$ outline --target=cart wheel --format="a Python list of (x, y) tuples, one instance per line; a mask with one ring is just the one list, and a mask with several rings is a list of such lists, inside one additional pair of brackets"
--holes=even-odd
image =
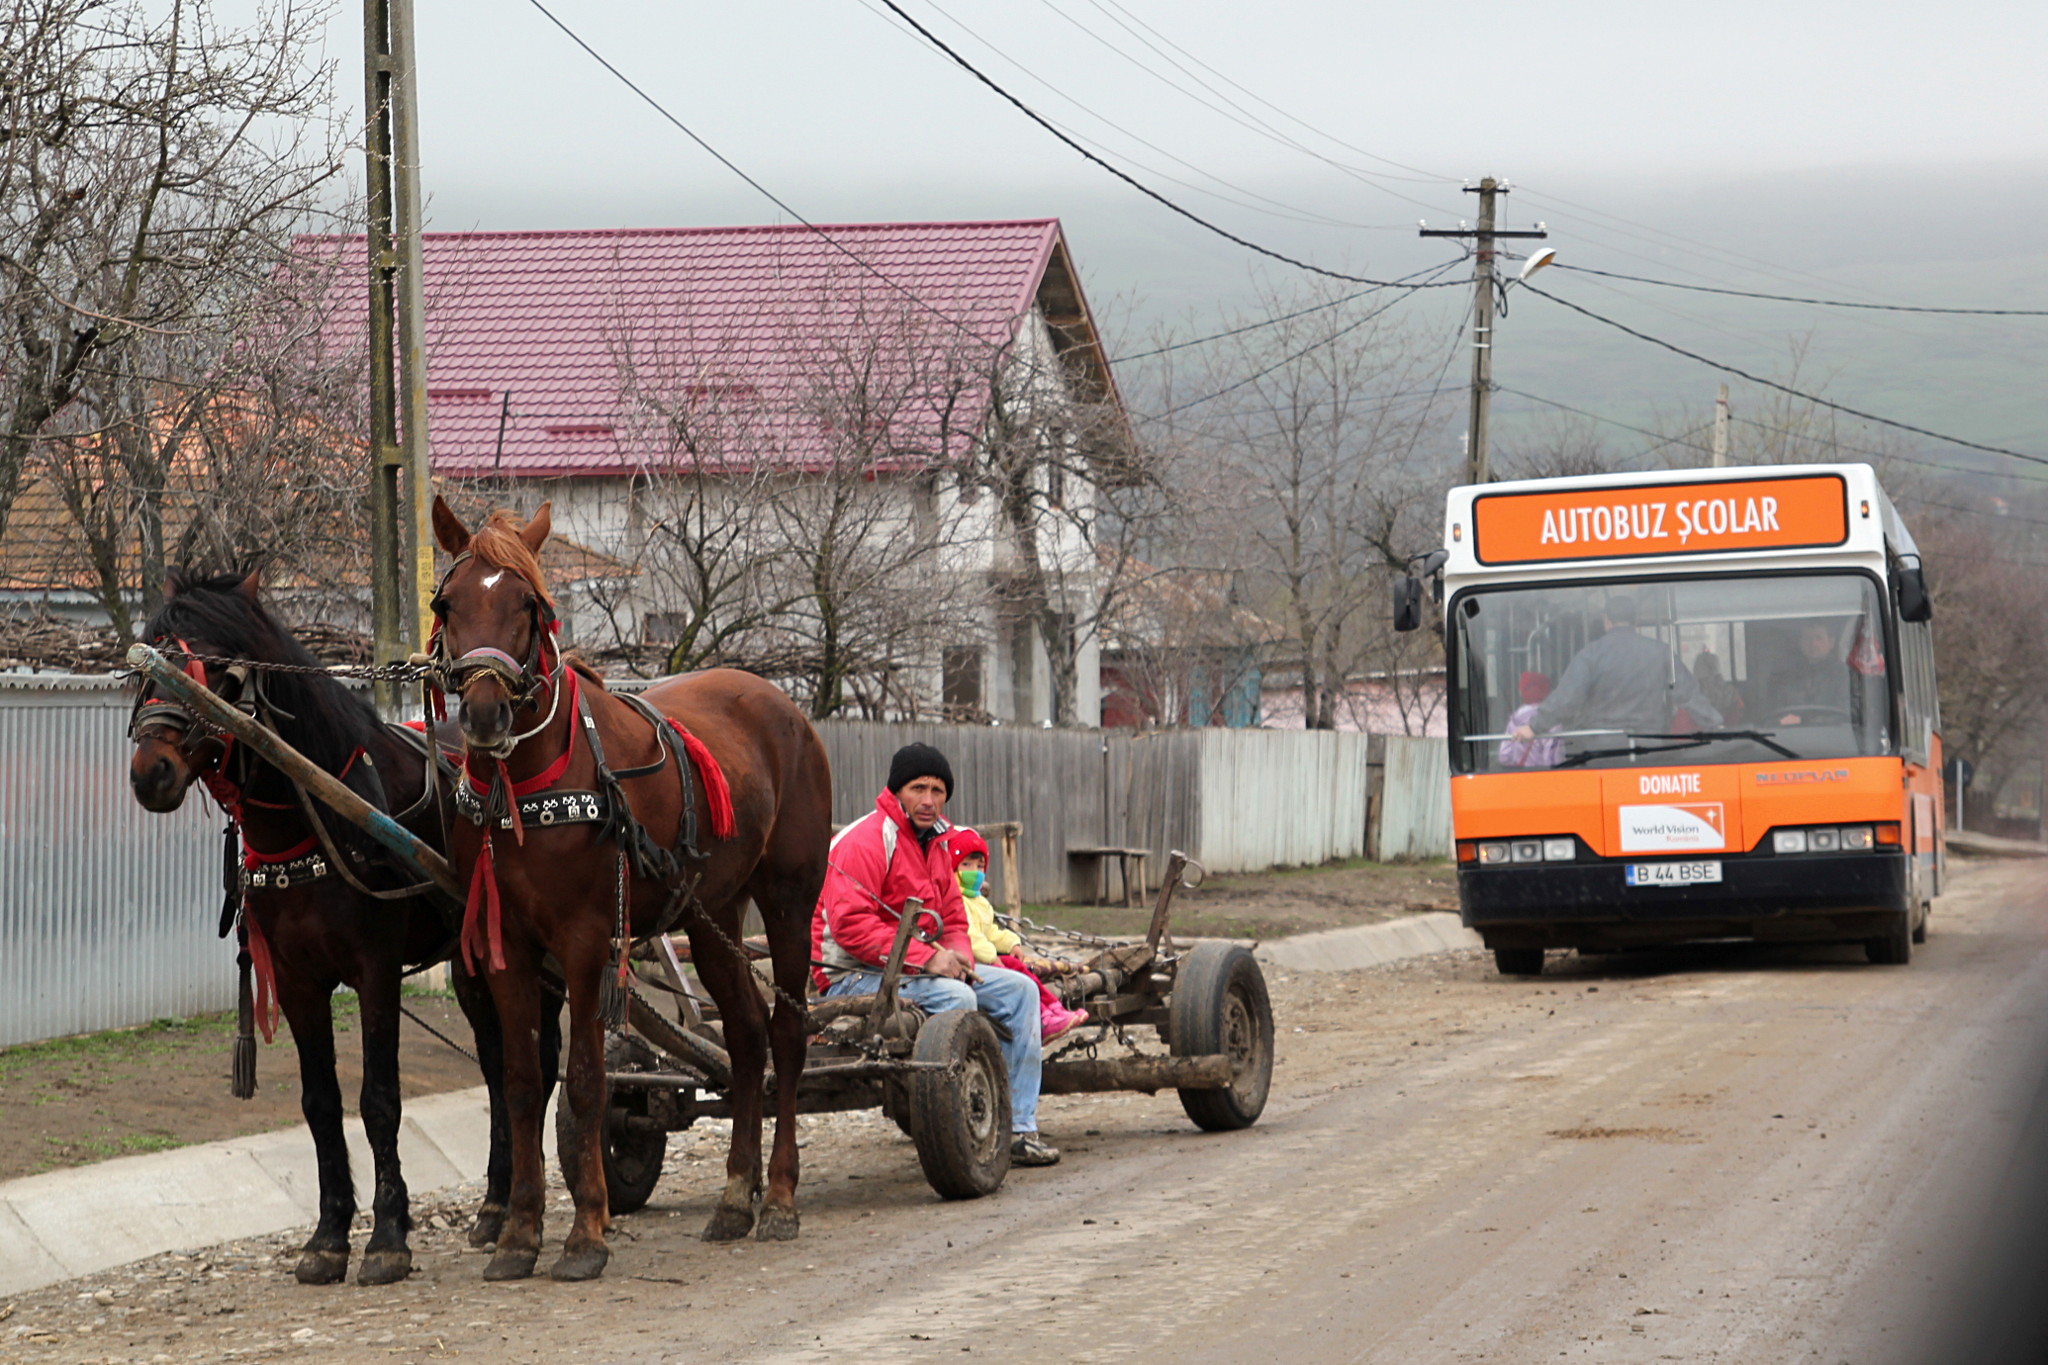
[(615, 1215), (635, 1212), (647, 1204), (661, 1176), (668, 1136), (664, 1128), (649, 1117), (649, 1090), (637, 1086), (614, 1091), (607, 1113), (602, 1153), (609, 1211)]
[(911, 1105), (908, 1083), (903, 1078), (889, 1078), (882, 1081), (882, 1111), (885, 1117), (889, 1118), (906, 1137), (915, 1137), (910, 1119)]
[[(608, 1211), (615, 1215), (636, 1212), (647, 1204), (661, 1176), (667, 1141), (667, 1131), (650, 1117), (649, 1091), (643, 1086), (608, 1088), (606, 1114), (601, 1143), (602, 1166), (606, 1182)], [(635, 1039), (615, 1037), (607, 1041), (606, 1062), (608, 1069), (629, 1069), (634, 1061), (653, 1054)], [(569, 1117), (565, 1091), (557, 1110), (557, 1148), (564, 1153), (573, 1150), (569, 1137)], [(563, 1163), (565, 1178), (574, 1178), (567, 1162)]]
[(944, 1064), (948, 1069), (917, 1070), (908, 1077), (908, 1127), (928, 1182), (941, 1197), (949, 1199), (979, 1198), (999, 1190), (1009, 1170), (1011, 1109), (1006, 1066), (993, 1028), (978, 1010), (951, 1010), (932, 1015), (919, 1027), (912, 1055), (916, 1062)]
[(1185, 1112), (1198, 1127), (1211, 1132), (1247, 1128), (1259, 1118), (1268, 1095), (1274, 1055), (1274, 1028), (1269, 997), (1261, 968), (1249, 950), (1239, 945), (1205, 941), (1179, 961), (1171, 996), (1168, 1029), (1171, 1054), (1179, 1056), (1229, 1055), (1235, 1076), (1229, 1088), (1178, 1091)]

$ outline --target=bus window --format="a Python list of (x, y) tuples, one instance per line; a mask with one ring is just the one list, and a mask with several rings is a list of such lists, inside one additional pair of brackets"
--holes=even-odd
[(1896, 752), (1880, 594), (1865, 575), (1843, 573), (1674, 579), (1651, 582), (1521, 586), (1474, 590), (1462, 596), (1452, 614), (1458, 660), (1451, 716), (1459, 771), (1484, 772), (1577, 766), (1610, 767), (1835, 758)]

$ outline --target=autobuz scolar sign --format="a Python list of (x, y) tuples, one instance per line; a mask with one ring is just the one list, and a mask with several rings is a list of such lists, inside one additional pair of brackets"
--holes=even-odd
[(1848, 534), (1847, 488), (1841, 476), (1832, 474), (1678, 484), (1482, 494), (1473, 503), (1475, 557), (1486, 564), (1741, 552), (1765, 549), (1818, 548), (1843, 544)]

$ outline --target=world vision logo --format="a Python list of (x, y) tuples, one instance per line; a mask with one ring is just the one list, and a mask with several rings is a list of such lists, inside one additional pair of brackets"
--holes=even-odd
[(1626, 852), (1672, 852), (1718, 850), (1727, 846), (1723, 803), (1697, 803), (1620, 806), (1617, 810), (1621, 851)]
[(1760, 785), (1797, 785), (1849, 780), (1851, 776), (1850, 770), (1843, 768), (1831, 770), (1772, 771), (1755, 773), (1755, 784)]

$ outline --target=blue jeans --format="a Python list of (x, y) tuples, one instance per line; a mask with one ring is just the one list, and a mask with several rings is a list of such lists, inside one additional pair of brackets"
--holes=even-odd
[[(1036, 1132), (1041, 1065), (1040, 1004), (1037, 984), (1032, 978), (1000, 966), (975, 965), (976, 982), (972, 984), (944, 977), (906, 974), (900, 980), (899, 997), (931, 1013), (979, 1008), (1004, 1025), (1011, 1037), (1001, 1045), (1008, 1072), (1014, 1132)], [(880, 972), (854, 971), (841, 976), (826, 992), (828, 997), (873, 993), (880, 986)]]

